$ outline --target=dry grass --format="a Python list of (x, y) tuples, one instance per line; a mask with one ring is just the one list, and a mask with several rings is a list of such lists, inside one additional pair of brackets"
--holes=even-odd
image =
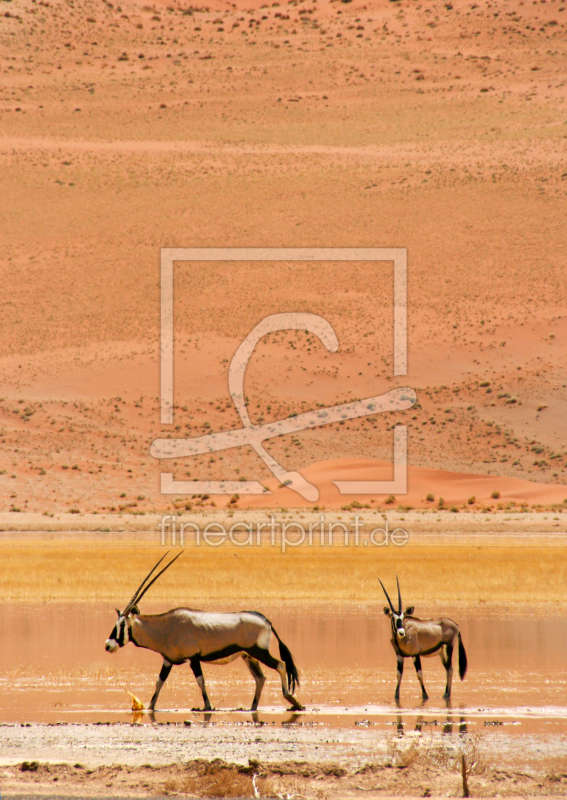
[[(267, 601), (313, 603), (321, 601), (347, 602), (382, 601), (377, 575), (393, 590), (398, 575), (409, 602), (431, 602), (448, 600), (452, 602), (497, 604), (506, 603), (530, 604), (567, 602), (567, 550), (561, 547), (530, 547), (424, 546), (371, 548), (355, 547), (302, 547), (283, 554), (276, 548), (265, 545), (261, 547), (187, 547), (182, 557), (150, 590), (148, 599), (173, 604), (240, 603), (250, 599)], [(122, 603), (127, 601), (144, 576), (165, 550), (157, 546), (85, 542), (67, 543), (37, 541), (24, 544), (4, 541), (0, 547), (0, 577), (3, 601), (23, 601), (38, 602), (83, 600)]]
[(164, 783), (163, 788), (166, 795), (188, 795), (202, 797), (271, 797), (276, 796), (271, 782), (267, 780), (265, 775), (261, 776), (255, 775), (249, 768), (227, 763), (218, 758), (210, 762), (203, 761), (190, 763), (187, 767), (187, 774), (175, 775), (168, 778)]
[(253, 797), (252, 777), (245, 775), (240, 775), (230, 771), (224, 771), (214, 776), (207, 776), (207, 778), (191, 777), (180, 779), (170, 778), (164, 784), (164, 790), (166, 794), (185, 794), (204, 797)]

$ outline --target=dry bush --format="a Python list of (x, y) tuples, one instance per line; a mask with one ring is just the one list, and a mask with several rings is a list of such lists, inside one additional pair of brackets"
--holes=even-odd
[(419, 737), (413, 737), (409, 740), (395, 736), (390, 736), (387, 745), (387, 763), (393, 767), (404, 768), (416, 765), (426, 766), (451, 772), (461, 771), (461, 755), (465, 756), (468, 775), (475, 774), (480, 774), (486, 771), (488, 765), (485, 758), (481, 752), (482, 734), (467, 734), (457, 739), (440, 737), (430, 730), (429, 735), (425, 734)]
[(262, 797), (275, 797), (276, 793), (270, 781), (263, 777), (254, 776), (249, 769), (226, 763), (219, 759), (215, 759), (211, 762), (204, 762), (192, 765), (188, 770), (190, 774), (179, 777), (170, 777), (164, 783), (164, 793), (170, 795), (188, 795), (200, 797), (254, 797), (258, 795)]
[(567, 758), (564, 756), (549, 756), (545, 758), (546, 766), (545, 777), (544, 779), (546, 788), (550, 793), (557, 794), (567, 794)]
[(387, 750), (387, 763), (393, 767), (400, 768), (407, 768), (417, 763), (421, 757), (421, 743), (418, 739), (414, 738), (408, 741), (394, 736), (388, 737)]

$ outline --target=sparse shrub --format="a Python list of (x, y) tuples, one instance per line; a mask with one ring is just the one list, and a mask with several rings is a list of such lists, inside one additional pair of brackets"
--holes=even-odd
[(30, 762), (26, 761), (23, 761), (20, 767), (21, 772), (28, 771), (38, 771), (39, 767), (39, 762), (35, 761)]
[(496, 490), (494, 490), (491, 495), (491, 498), (494, 499), (499, 499), (500, 497), (500, 492)]
[(385, 504), (392, 504), (394, 503), (396, 498), (395, 497), (394, 495), (389, 495), (385, 500)]
[(443, 508), (445, 503), (444, 498), (440, 497), (438, 501), (438, 506), (439, 508)]
[(427, 503), (428, 502), (432, 502), (435, 500), (435, 496), (433, 494), (429, 493), (426, 498)]
[(467, 502), (468, 502), (469, 505), (473, 505), (476, 501), (476, 497), (474, 496), (470, 496), (472, 497), (469, 497)]

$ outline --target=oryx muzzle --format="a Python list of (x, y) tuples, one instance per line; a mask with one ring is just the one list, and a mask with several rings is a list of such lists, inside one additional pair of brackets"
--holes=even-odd
[[(252, 711), (257, 709), (265, 679), (260, 663), (277, 671), (281, 679), (283, 696), (298, 710), (304, 709), (292, 695), (299, 684), (298, 671), (290, 651), (281, 640), (270, 621), (259, 612), (247, 611), (232, 613), (212, 613), (186, 608), (177, 608), (158, 615), (141, 615), (138, 604), (150, 587), (181, 555), (180, 551), (150, 582), (151, 577), (164, 559), (167, 553), (160, 559), (142, 582), (123, 612), (117, 610), (118, 619), (106, 643), (106, 651), (113, 652), (128, 643), (160, 653), (163, 658), (163, 665), (148, 709), (153, 711), (161, 689), (173, 666), (189, 662), (202, 693), (205, 711), (211, 709), (201, 665), (202, 663), (225, 664), (239, 657), (243, 658), (256, 682), (256, 690), (252, 703)], [(278, 640), (280, 659), (273, 657), (269, 651), (272, 632)]]

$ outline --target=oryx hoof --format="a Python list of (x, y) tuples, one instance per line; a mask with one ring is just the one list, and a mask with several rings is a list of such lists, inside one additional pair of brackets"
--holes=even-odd
[(429, 698), (428, 694), (424, 691), (423, 693), (422, 691), (422, 701), (427, 701)]
[(442, 698), (442, 699), (446, 700), (450, 700), (452, 694), (445, 692)]

